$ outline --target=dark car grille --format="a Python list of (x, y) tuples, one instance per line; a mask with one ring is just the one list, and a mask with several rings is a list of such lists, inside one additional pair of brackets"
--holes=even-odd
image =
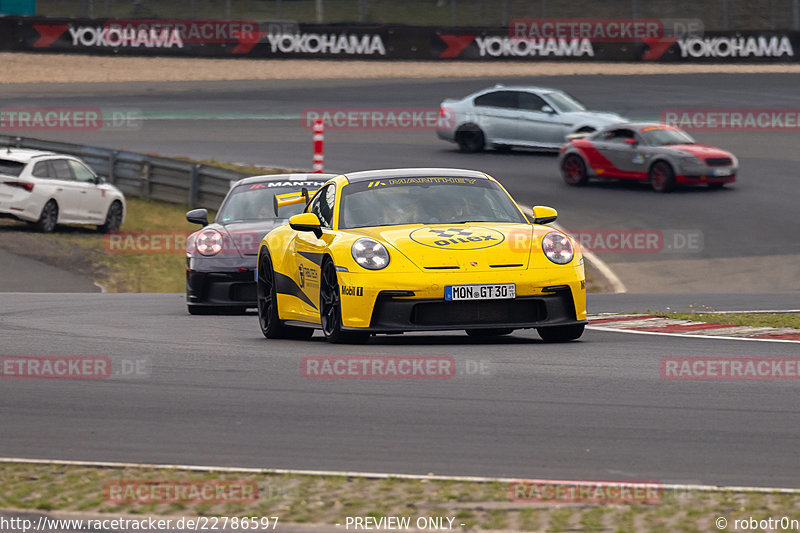
[(256, 293), (256, 284), (252, 282), (247, 283), (236, 283), (231, 286), (230, 298), (234, 301), (246, 301), (244, 302), (256, 301), (257, 298)]
[(441, 326), (463, 324), (503, 324), (542, 321), (546, 318), (546, 307), (541, 300), (489, 300), (487, 301), (438, 302), (421, 303), (414, 306), (410, 322), (423, 326)]
[(705, 159), (706, 164), (710, 166), (729, 166), (732, 162), (731, 158), (725, 157), (719, 158), (709, 158)]

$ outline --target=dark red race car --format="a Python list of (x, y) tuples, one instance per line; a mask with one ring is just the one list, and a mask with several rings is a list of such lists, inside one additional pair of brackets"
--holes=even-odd
[(573, 137), (560, 148), (559, 164), (564, 181), (570, 185), (577, 186), (585, 184), (589, 178), (606, 178), (648, 181), (654, 190), (661, 192), (669, 192), (679, 184), (704, 184), (714, 189), (735, 181), (739, 165), (737, 158), (731, 153), (718, 148), (697, 143), (686, 133), (675, 127), (654, 123), (623, 123), (610, 126), (589, 135)]

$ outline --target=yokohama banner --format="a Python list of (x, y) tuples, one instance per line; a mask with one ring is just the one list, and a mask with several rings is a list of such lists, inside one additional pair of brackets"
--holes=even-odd
[[(130, 55), (172, 55), (206, 57), (314, 58), (514, 61), (627, 61), (747, 63), (754, 62), (796, 62), (800, 53), (800, 32), (703, 32), (701, 24), (654, 20), (634, 21), (603, 19), (520, 19), (510, 28), (445, 28), (392, 25), (335, 24), (321, 25), (245, 20), (91, 19), (68, 19), (33, 17), (0, 17), (0, 51), (40, 51)], [(669, 30), (678, 26), (692, 29), (685, 32)]]

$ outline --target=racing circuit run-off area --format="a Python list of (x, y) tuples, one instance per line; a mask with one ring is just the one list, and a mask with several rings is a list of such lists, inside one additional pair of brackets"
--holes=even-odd
[(797, 236), (797, 149), (800, 138), (800, 0), (655, 4), (614, 0), (603, 3), (454, 0), (396, 2), (244, 0), (202, 2), (18, 0), (0, 6), (0, 532), (418, 532), (698, 532), (799, 531), (800, 249)]

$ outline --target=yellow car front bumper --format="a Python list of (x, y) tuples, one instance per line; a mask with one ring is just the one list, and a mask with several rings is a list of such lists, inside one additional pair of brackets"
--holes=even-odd
[[(449, 271), (420, 273), (338, 272), (341, 298), (342, 320), (345, 329), (383, 333), (419, 330), (425, 331), (456, 329), (507, 328), (517, 329), (568, 325), (586, 323), (586, 298), (583, 266), (555, 266), (551, 268), (529, 269), (511, 269), (488, 272), (453, 272)], [(517, 297), (506, 299), (445, 301), (445, 285), (497, 284), (515, 283)]]

